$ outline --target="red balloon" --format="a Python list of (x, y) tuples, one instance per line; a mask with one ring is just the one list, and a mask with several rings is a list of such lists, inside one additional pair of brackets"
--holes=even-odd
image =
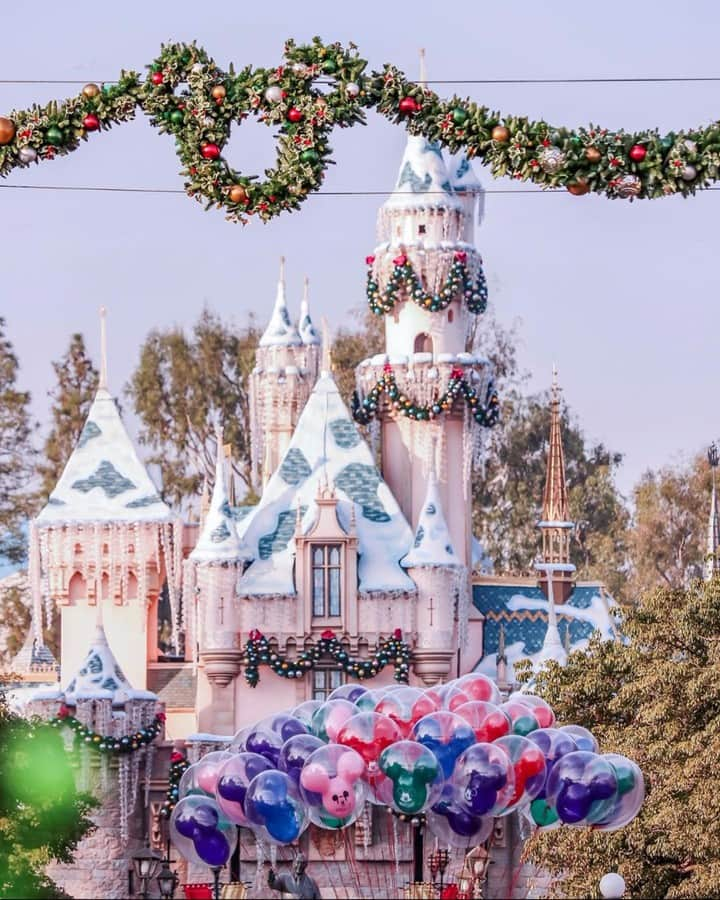
[[(469, 673), (459, 678), (455, 683), (455, 689), (466, 696), (468, 701), (486, 701), (498, 705), (501, 701), (501, 695), (495, 683), (488, 677), (480, 673)], [(455, 699), (455, 693), (450, 691), (449, 708), (453, 709), (452, 703)], [(461, 703), (455, 703), (457, 707)]]
[(511, 727), (511, 721), (505, 712), (499, 707), (492, 703), (483, 701), (471, 701), (457, 707), (454, 712), (465, 720), (472, 727), (478, 742), (491, 743), (498, 738), (510, 733)]
[(83, 126), (87, 131), (91, 131), (98, 130), (100, 126), (100, 122), (97, 116), (93, 114), (89, 114), (84, 117), (83, 122)]
[(376, 762), (384, 749), (402, 738), (397, 725), (389, 718), (377, 712), (360, 712), (347, 719), (337, 736), (337, 742), (354, 750), (362, 757), (366, 764)]
[(426, 715), (439, 709), (441, 704), (427, 692), (417, 688), (408, 686), (396, 691), (388, 692), (378, 703), (375, 708), (376, 712), (386, 716), (393, 721), (400, 731), (402, 738), (407, 738), (414, 724)]
[(217, 144), (211, 143), (204, 143), (201, 148), (201, 153), (204, 158), (210, 160), (217, 160), (220, 156), (220, 149)]

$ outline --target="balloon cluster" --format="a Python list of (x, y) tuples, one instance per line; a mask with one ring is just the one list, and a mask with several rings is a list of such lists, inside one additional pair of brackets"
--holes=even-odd
[(613, 830), (625, 826), (638, 812), (644, 799), (644, 780), (638, 766), (628, 758), (613, 753), (601, 754), (593, 734), (578, 725), (556, 726), (553, 710), (538, 696), (517, 692), (504, 702), (495, 684), (488, 677), (473, 673), (431, 690), (399, 685), (372, 689), (356, 684), (341, 686), (325, 701), (307, 701), (291, 711), (273, 715), (236, 733), (228, 751), (212, 752), (187, 769), (179, 784), (179, 799), (171, 818), (171, 836), (181, 854), (212, 866), (225, 864), (234, 847), (235, 824), (252, 830), (259, 840), (279, 845), (294, 843), (311, 822), (324, 829), (341, 830), (356, 821), (366, 802), (386, 806), (403, 819), (425, 816), (428, 827), (445, 844), (463, 847), (483, 841), (491, 832), (493, 818), (524, 808), (538, 828), (553, 828), (563, 824)]

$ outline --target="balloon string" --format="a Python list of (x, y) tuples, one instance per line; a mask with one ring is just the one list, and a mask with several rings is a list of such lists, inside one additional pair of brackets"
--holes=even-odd
[(355, 884), (357, 896), (361, 896), (360, 876), (354, 851), (354, 845), (350, 838), (348, 829), (343, 829), (342, 833), (344, 841), (345, 856), (350, 868)]

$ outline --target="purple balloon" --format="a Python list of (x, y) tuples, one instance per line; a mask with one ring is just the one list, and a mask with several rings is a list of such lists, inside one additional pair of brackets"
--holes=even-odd
[(576, 824), (585, 819), (591, 808), (592, 798), (590, 790), (586, 785), (576, 782), (569, 782), (562, 787), (558, 795), (556, 808), (559, 818), (567, 824)]
[(179, 834), (187, 838), (192, 838), (197, 827), (196, 821), (192, 813), (184, 813), (175, 818), (175, 827)]
[(197, 827), (203, 833), (214, 831), (218, 824), (219, 819), (217, 810), (208, 804), (203, 804), (197, 806), (194, 812), (194, 820)]
[(198, 829), (193, 837), (193, 844), (198, 855), (202, 861), (211, 867), (221, 867), (225, 865), (229, 859), (230, 855), (230, 845), (222, 832), (216, 829), (204, 833)]
[(279, 754), (278, 769), (287, 773), (295, 782), (299, 786), (300, 773), (308, 757), (316, 750), (325, 745), (321, 739), (309, 734), (299, 734), (292, 737), (284, 743)]
[(282, 746), (283, 741), (279, 734), (271, 731), (259, 730), (255, 730), (248, 734), (245, 743), (246, 751), (255, 753), (266, 758), (275, 767), (277, 767), (280, 750)]
[(227, 800), (238, 803), (244, 804), (245, 797), (247, 789), (247, 785), (239, 776), (230, 775), (219, 778), (217, 790), (221, 797)]

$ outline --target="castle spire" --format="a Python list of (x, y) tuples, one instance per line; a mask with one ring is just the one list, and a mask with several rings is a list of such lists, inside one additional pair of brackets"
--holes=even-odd
[(705, 579), (710, 580), (716, 573), (720, 572), (720, 517), (718, 513), (716, 485), (716, 472), (720, 459), (717, 445), (713, 442), (709, 447), (707, 456), (712, 475), (712, 487), (710, 511), (709, 517), (707, 539), (706, 555), (704, 571)]
[(259, 342), (261, 347), (272, 346), (296, 346), (302, 344), (300, 336), (291, 321), (287, 307), (285, 277), (285, 257), (281, 255), (279, 277), (274, 308), (268, 325)]
[(100, 315), (100, 330), (101, 356), (100, 371), (98, 385), (98, 390), (108, 390), (107, 367), (107, 340), (106, 317), (106, 306), (101, 306), (99, 311)]
[(313, 324), (309, 311), (309, 278), (305, 275), (304, 284), (303, 297), (301, 303), (299, 324), (298, 329), (303, 345), (321, 345), (321, 340)]
[[(560, 391), (557, 374), (557, 369), (553, 366), (553, 379), (551, 393), (551, 415), (546, 477), (543, 498), (542, 519), (538, 524), (542, 534), (542, 562), (535, 567), (542, 572), (541, 587), (552, 604), (557, 593), (557, 602), (564, 603), (572, 590), (572, 579), (575, 568), (570, 561), (570, 539), (573, 523), (569, 521), (569, 512), (564, 455), (561, 432), (560, 401)], [(552, 627), (552, 621), (549, 615), (548, 632)], [(552, 585), (555, 581), (555, 591)], [(555, 634), (550, 637), (555, 640)]]

